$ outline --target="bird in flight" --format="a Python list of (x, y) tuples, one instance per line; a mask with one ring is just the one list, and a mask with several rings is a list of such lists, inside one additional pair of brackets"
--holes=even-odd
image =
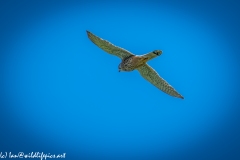
[(168, 94), (172, 96), (184, 99), (184, 97), (180, 94), (169, 84), (162, 78), (159, 75), (153, 68), (149, 66), (146, 62), (162, 54), (162, 50), (155, 50), (149, 53), (142, 55), (135, 55), (132, 53), (124, 49), (114, 45), (106, 40), (103, 39), (99, 37), (88, 31), (87, 32), (88, 38), (96, 45), (100, 48), (108, 53), (116, 56), (120, 58), (121, 58), (122, 62), (118, 65), (119, 72), (122, 71), (132, 71), (136, 69), (140, 72), (141, 76), (144, 78), (159, 89)]

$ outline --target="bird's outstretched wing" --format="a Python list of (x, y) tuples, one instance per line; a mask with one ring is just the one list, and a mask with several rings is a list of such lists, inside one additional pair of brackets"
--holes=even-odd
[(105, 51), (109, 53), (119, 57), (119, 58), (123, 59), (132, 55), (135, 55), (126, 50), (122, 48), (118, 47), (107, 41), (95, 35), (88, 31), (87, 32), (88, 38), (96, 45)]
[(162, 78), (160, 77), (156, 71), (147, 64), (144, 65), (138, 68), (138, 70), (143, 77), (155, 86), (164, 92), (172, 96), (184, 99), (185, 98), (181, 95), (170, 85)]

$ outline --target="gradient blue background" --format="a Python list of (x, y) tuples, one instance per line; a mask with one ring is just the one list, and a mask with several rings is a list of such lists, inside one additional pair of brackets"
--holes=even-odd
[[(0, 3), (0, 104), (0, 152), (42, 152), (56, 154), (65, 152), (68, 159), (143, 159), (180, 160), (225, 159), (232, 160), (240, 158), (240, 124), (239, 93), (240, 14), (239, 1), (217, 1), (213, 0), (203, 1), (140, 1), (136, 2), (92, 1), (2, 1)], [(184, 100), (174, 98), (163, 93), (144, 80), (137, 71), (126, 73), (119, 73), (117, 67), (121, 60), (116, 57), (109, 55), (97, 47), (87, 38), (86, 29), (101, 37), (136, 54), (143, 54), (159, 48), (164, 54), (148, 63), (165, 79), (184, 96)]]

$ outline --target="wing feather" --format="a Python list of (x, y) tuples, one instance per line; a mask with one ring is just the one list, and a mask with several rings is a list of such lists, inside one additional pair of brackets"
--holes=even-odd
[(159, 75), (154, 69), (147, 64), (144, 65), (138, 68), (138, 70), (142, 76), (144, 78), (154, 85), (155, 86), (164, 92), (172, 96), (184, 99), (184, 97), (178, 93), (175, 89), (162, 78)]
[(106, 40), (103, 39), (95, 35), (88, 31), (87, 32), (88, 38), (96, 45), (105, 51), (113, 55), (117, 56), (122, 59), (123, 59), (132, 55), (133, 55), (132, 53), (124, 49), (114, 45)]

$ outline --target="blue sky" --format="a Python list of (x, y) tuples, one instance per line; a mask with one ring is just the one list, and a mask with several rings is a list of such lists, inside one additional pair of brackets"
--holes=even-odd
[[(1, 3), (1, 47), (1, 120), (1, 139), (0, 151), (27, 152), (37, 151), (41, 152), (60, 153), (66, 152), (68, 159), (131, 159), (135, 158), (150, 159), (233, 159), (239, 157), (239, 105), (239, 13), (239, 4), (235, 1), (224, 2), (182, 1), (141, 1), (135, 2), (91, 1), (87, 2), (81, 1), (9, 1)], [(87, 38), (86, 30), (136, 54), (143, 54), (157, 49), (162, 50), (163, 54), (149, 63), (157, 72), (184, 96), (184, 100), (174, 98), (162, 92), (143, 79), (137, 71), (118, 73), (118, 65), (121, 61), (116, 57), (108, 54), (97, 47)]]

